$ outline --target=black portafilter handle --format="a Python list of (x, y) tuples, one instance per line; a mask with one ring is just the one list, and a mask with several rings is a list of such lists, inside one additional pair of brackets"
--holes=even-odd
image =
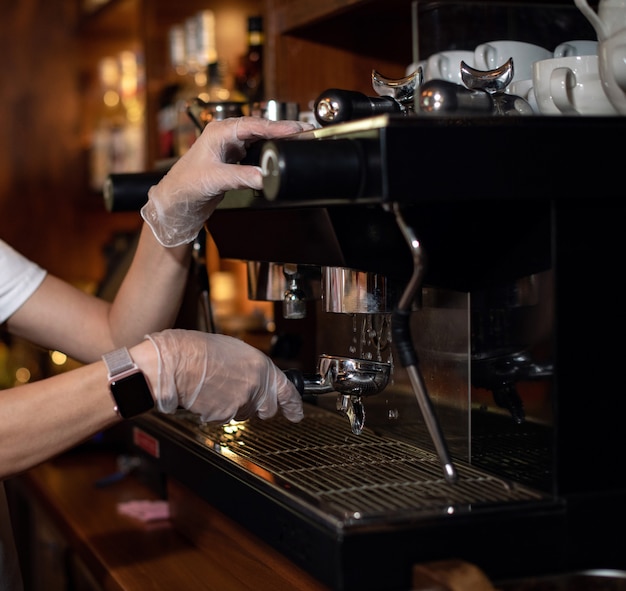
[(110, 174), (106, 179), (103, 185), (103, 195), (105, 207), (108, 212), (139, 211), (148, 200), (148, 189), (159, 182), (167, 172), (167, 170), (159, 170), (157, 171), (135, 173), (118, 173)]
[(357, 91), (345, 90), (332, 88), (325, 91), (315, 100), (314, 114), (319, 124), (323, 126), (365, 118), (384, 113), (403, 113), (403, 107), (395, 98), (388, 96), (381, 96), (371, 97)]
[(300, 394), (303, 398), (305, 395), (305, 382), (303, 373), (299, 370), (295, 369), (287, 369), (283, 371), (286, 377), (293, 383)]
[(303, 402), (307, 402), (313, 404), (317, 404), (317, 397), (316, 395), (306, 391), (306, 385), (307, 379), (316, 379), (309, 374), (305, 374), (301, 371), (297, 369), (287, 369), (283, 371), (286, 376), (294, 385), (302, 398)]
[(445, 114), (462, 115), (482, 114), (489, 115), (493, 114), (495, 109), (493, 97), (487, 91), (480, 89), (470, 89), (452, 82), (437, 79), (423, 83), (418, 90), (417, 107), (418, 112), (422, 114), (445, 115)]
[[(106, 210), (110, 212), (139, 211), (148, 200), (148, 190), (160, 181), (173, 165), (152, 171), (127, 173), (111, 173), (105, 180), (102, 191)], [(242, 159), (240, 163), (258, 165), (262, 143), (258, 141), (247, 148), (246, 154)]]

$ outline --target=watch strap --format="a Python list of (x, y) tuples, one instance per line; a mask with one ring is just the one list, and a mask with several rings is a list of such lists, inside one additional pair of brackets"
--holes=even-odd
[(118, 376), (130, 370), (138, 369), (126, 347), (123, 347), (105, 354), (102, 357), (107, 367), (109, 380), (113, 379)]

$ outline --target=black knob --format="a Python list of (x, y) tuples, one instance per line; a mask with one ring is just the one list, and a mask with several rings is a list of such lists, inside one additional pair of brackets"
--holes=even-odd
[(316, 119), (322, 126), (360, 119), (384, 113), (401, 113), (403, 109), (399, 102), (392, 97), (386, 96), (370, 97), (357, 91), (334, 89), (328, 89), (317, 98), (314, 111)]
[(133, 211), (139, 211), (148, 200), (148, 190), (162, 179), (168, 170), (162, 170), (160, 171), (110, 174), (105, 181), (103, 187), (103, 194), (105, 206), (108, 212)]
[(353, 139), (301, 140), (286, 139), (267, 141), (261, 151), (260, 165), (263, 173), (263, 190), (265, 198), (271, 201), (281, 199), (302, 201), (312, 199), (352, 199), (364, 196), (365, 191), (370, 189), (366, 184), (369, 169), (375, 169), (369, 164), (376, 159), (376, 146), (364, 140)]

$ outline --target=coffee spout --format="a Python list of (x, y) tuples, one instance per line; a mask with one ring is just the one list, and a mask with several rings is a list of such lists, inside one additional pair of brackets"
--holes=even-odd
[(248, 287), (248, 297), (255, 301), (282, 301), (283, 316), (287, 319), (300, 319), (306, 317), (306, 302), (312, 300), (321, 298), (320, 267), (308, 265), (269, 263), (252, 261), (248, 261), (247, 265)]

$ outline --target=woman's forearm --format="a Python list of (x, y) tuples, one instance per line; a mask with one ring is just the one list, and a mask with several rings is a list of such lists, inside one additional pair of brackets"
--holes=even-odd
[[(0, 414), (3, 418), (0, 424), (0, 479), (22, 472), (82, 442), (94, 434), (110, 427), (121, 420), (115, 412), (115, 405), (109, 387), (106, 367), (101, 360), (66, 373), (2, 391), (0, 395)], [(158, 363), (153, 346), (146, 340), (131, 349), (132, 358), (142, 371), (151, 387), (157, 378)]]
[(171, 327), (175, 320), (179, 311), (186, 284), (191, 254), (191, 245), (185, 245), (172, 248), (165, 248), (158, 243), (148, 226), (144, 224), (136, 252), (130, 267), (110, 308), (109, 319), (111, 334), (115, 346), (129, 346), (138, 342), (148, 333)]

